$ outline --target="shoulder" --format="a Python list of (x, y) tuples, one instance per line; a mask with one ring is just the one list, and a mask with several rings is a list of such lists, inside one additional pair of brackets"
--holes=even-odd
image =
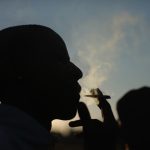
[(0, 143), (1, 147), (4, 147), (3, 150), (10, 150), (8, 149), (15, 150), (22, 150), (26, 149), (31, 150), (47, 150), (49, 146), (50, 147), (53, 147), (53, 138), (49, 132), (44, 128), (35, 120), (34, 119), (18, 109), (14, 108), (10, 106), (2, 106), (1, 104), (0, 109)]

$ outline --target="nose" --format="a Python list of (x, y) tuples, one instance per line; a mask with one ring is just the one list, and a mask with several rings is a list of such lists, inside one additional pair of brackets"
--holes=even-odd
[(72, 71), (74, 76), (78, 81), (81, 77), (82, 79), (83, 73), (82, 72), (75, 64), (71, 63), (72, 67)]

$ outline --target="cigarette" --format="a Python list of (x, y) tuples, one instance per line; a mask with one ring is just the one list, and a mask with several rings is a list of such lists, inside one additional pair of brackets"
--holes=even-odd
[(86, 97), (99, 98), (109, 99), (112, 98), (108, 95), (103, 95), (103, 94), (99, 89), (99, 88), (95, 89), (91, 89), (90, 92), (92, 94), (85, 95)]
[[(87, 97), (97, 98), (101, 96), (99, 95), (84, 95)], [(102, 98), (108, 99), (112, 98), (111, 97), (107, 95), (103, 95)]]

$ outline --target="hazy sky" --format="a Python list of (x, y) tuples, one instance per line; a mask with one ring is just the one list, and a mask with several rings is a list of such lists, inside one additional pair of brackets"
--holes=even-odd
[[(116, 116), (116, 102), (124, 93), (133, 88), (137, 88), (143, 86), (150, 86), (150, 79), (149, 81), (150, 71), (149, 67), (150, 65), (150, 41), (149, 43), (150, 35), (150, 0), (52, 0), (43, 0), (45, 1), (37, 0), (0, 0), (0, 29), (2, 29), (9, 26), (23, 24), (38, 24), (45, 25), (55, 30), (64, 40), (66, 44), (72, 61), (83, 70), (84, 76), (80, 82), (84, 90), (90, 88), (99, 87), (103, 92), (111, 95), (110, 103), (114, 113)], [(99, 115), (93, 103), (88, 101), (90, 111), (92, 112), (93, 117), (97, 117)]]

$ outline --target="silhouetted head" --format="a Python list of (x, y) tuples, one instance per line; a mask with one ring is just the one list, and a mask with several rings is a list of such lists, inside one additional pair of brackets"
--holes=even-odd
[(141, 87), (143, 88), (135, 89), (134, 89), (128, 92), (118, 101), (117, 105), (117, 109), (120, 121), (121, 121), (121, 126), (123, 134), (123, 135), (127, 141), (131, 149), (140, 149), (140, 148), (144, 149), (144, 145), (146, 147), (148, 144), (149, 146), (149, 139), (150, 120), (150, 116), (149, 118), (150, 112), (149, 102), (150, 100), (150, 88), (148, 87)]
[(70, 119), (74, 117), (76, 113), (77, 109), (77, 105), (79, 101), (79, 97), (80, 87), (77, 81), (81, 78), (82, 74), (80, 70), (71, 62), (64, 42), (60, 36), (56, 32), (49, 28), (44, 26), (38, 25), (21, 25), (19, 26), (11, 27), (4, 29), (0, 31), (0, 95), (3, 102), (12, 105), (16, 106), (25, 111), (38, 116), (49, 116), (51, 120), (58, 118), (59, 119)]

